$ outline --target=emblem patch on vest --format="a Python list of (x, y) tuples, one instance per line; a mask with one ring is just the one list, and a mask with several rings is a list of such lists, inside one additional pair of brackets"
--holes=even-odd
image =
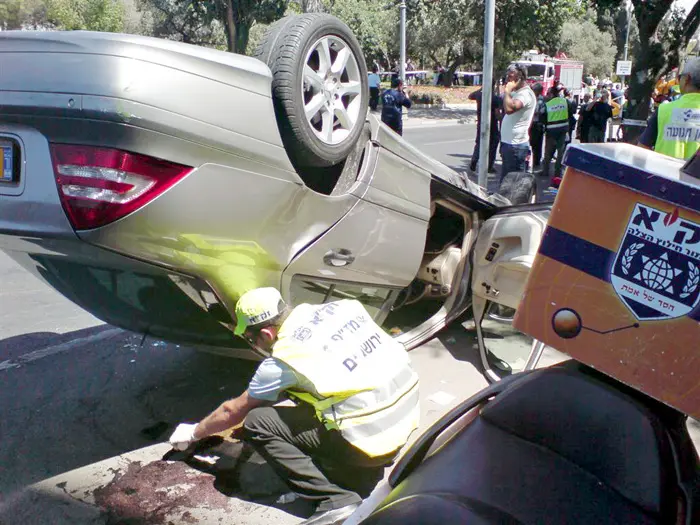
[(696, 308), (700, 299), (700, 225), (679, 217), (678, 209), (668, 213), (643, 204), (637, 203), (628, 223), (626, 231), (618, 249), (610, 274), (610, 280), (617, 295), (639, 320), (662, 320), (685, 316)]

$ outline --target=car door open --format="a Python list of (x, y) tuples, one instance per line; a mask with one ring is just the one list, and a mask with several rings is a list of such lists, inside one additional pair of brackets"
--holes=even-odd
[(551, 204), (514, 206), (506, 208), (486, 220), (480, 230), (473, 253), (472, 304), (480, 354), (487, 378), (491, 381), (499, 380), (504, 374), (534, 368), (544, 348), (539, 342), (514, 330), (511, 325), (513, 316), (522, 297), (526, 282), (548, 220)]

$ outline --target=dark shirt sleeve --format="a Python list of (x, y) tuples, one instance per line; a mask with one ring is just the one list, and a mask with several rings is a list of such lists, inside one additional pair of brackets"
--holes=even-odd
[(405, 106), (406, 108), (410, 108), (412, 104), (410, 98), (402, 93), (402, 97), (401, 102), (400, 100), (401, 105)]
[(658, 133), (658, 112), (655, 112), (651, 117), (648, 122), (646, 128), (638, 140), (639, 144), (640, 144), (649, 148), (653, 148), (655, 144)]

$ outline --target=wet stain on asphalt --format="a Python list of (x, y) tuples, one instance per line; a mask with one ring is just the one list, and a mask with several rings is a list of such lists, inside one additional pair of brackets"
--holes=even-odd
[(94, 490), (95, 503), (108, 514), (108, 525), (166, 525), (177, 516), (178, 521), (186, 523), (197, 523), (196, 519), (188, 509), (199, 508), (229, 512), (228, 498), (214, 488), (214, 476), (196, 471), (181, 462), (156, 461), (146, 465), (136, 462), (130, 463), (125, 472), (117, 472), (111, 483)]

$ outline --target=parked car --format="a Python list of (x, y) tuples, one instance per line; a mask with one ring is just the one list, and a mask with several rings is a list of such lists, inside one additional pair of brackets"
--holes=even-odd
[(532, 174), (514, 173), (505, 178), (500, 195), (489, 192), (415, 148), (368, 113), (367, 69), (357, 41), (346, 25), (328, 14), (306, 14), (286, 18), (272, 25), (254, 58), (154, 38), (94, 32), (0, 31), (0, 60), (6, 73), (0, 76), (0, 141), (4, 162), (0, 184), (0, 249), (62, 294), (106, 323), (169, 340), (228, 349), (235, 355), (249, 355), (233, 334), (231, 313), (240, 294), (255, 286), (277, 286), (290, 304), (356, 298), (410, 350), (466, 311), (474, 295), (515, 309), (549, 214), (549, 206), (532, 204), (535, 188)]

